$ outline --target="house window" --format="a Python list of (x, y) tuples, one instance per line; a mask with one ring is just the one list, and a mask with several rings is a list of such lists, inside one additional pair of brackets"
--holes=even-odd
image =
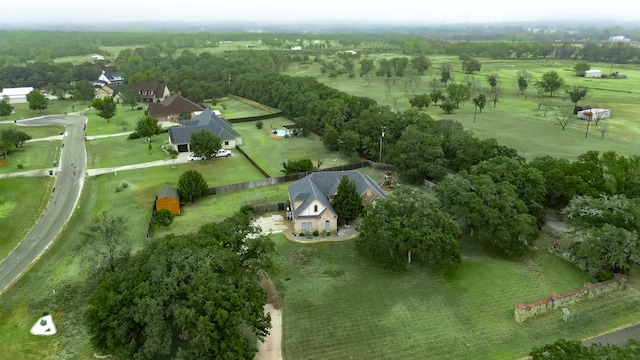
[(229, 141), (225, 141), (224, 144), (226, 146), (230, 145), (229, 144)]
[(302, 222), (301, 225), (301, 230), (304, 232), (308, 232), (312, 231), (312, 222)]
[(148, 95), (149, 93), (149, 95), (153, 95), (153, 91), (149, 91)]
[(318, 212), (318, 205), (314, 205), (314, 212)]

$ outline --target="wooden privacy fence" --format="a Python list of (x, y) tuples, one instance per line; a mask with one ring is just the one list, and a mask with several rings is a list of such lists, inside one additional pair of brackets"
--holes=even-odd
[[(301, 179), (314, 172), (331, 171), (342, 171), (353, 170), (365, 167), (372, 167), (379, 170), (388, 171), (396, 171), (395, 165), (383, 164), (370, 161), (362, 161), (355, 163), (320, 169), (308, 172), (303, 172), (276, 177), (268, 177), (264, 179), (253, 180), (247, 182), (224, 185), (210, 188), (209, 192), (211, 195), (220, 194), (267, 186), (296, 181)], [(256, 169), (262, 170), (256, 164)], [(254, 162), (251, 159), (252, 165)]]
[(281, 110), (273, 108), (257, 102), (236, 95), (228, 94), (227, 96), (232, 99), (239, 101), (246, 104), (260, 109), (267, 112), (272, 113), (281, 113)]

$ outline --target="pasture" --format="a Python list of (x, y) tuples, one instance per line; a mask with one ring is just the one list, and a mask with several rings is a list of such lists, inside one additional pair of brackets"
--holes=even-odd
[(559, 310), (521, 323), (513, 321), (514, 304), (531, 302), (547, 297), (552, 293), (560, 293), (581, 287), (589, 279), (575, 267), (545, 250), (546, 244), (538, 243), (540, 250), (531, 252), (523, 259), (512, 261), (483, 256), (463, 256), (463, 264), (457, 271), (446, 274), (433, 273), (423, 268), (413, 267), (404, 272), (389, 272), (361, 255), (356, 248), (354, 240), (313, 244), (299, 244), (286, 240), (283, 235), (275, 235), (281, 271), (275, 281), (283, 309), (283, 349), (285, 358), (302, 359), (347, 359), (351, 358), (400, 359), (514, 359), (523, 357), (533, 347), (548, 343), (560, 338), (583, 338), (638, 319), (634, 316), (640, 303), (637, 282), (622, 292), (611, 293), (569, 306), (571, 314), (566, 324)]
[[(522, 155), (529, 160), (539, 156), (548, 155), (572, 159), (589, 150), (613, 150), (626, 155), (636, 154), (640, 131), (635, 115), (640, 109), (640, 105), (635, 100), (640, 94), (640, 71), (632, 65), (614, 65), (612, 70), (626, 75), (628, 79), (589, 79), (575, 76), (573, 68), (576, 62), (551, 59), (526, 61), (479, 59), (482, 64), (482, 71), (472, 76), (463, 74), (457, 57), (445, 56), (431, 57), (433, 64), (417, 84), (410, 85), (402, 78), (398, 78), (388, 91), (383, 78), (372, 76), (369, 83), (363, 78), (348, 79), (344, 76), (333, 79), (321, 74), (319, 64), (290, 66), (286, 74), (296, 76), (313, 76), (323, 83), (350, 94), (369, 97), (393, 109), (406, 110), (410, 108), (408, 99), (412, 94), (429, 93), (433, 90), (429, 84), (432, 79), (439, 80), (440, 68), (443, 63), (451, 63), (454, 70), (454, 81), (465, 82), (469, 79), (477, 84), (477, 93), (490, 94), (490, 87), (486, 79), (489, 74), (497, 74), (500, 93), (495, 108), (490, 96), (483, 112), (477, 114), (474, 123), (474, 105), (468, 100), (451, 114), (446, 114), (436, 105), (422, 110), (436, 119), (452, 119), (462, 123), (465, 128), (481, 138), (495, 138), (500, 144), (515, 148)], [(536, 99), (536, 90), (532, 83), (543, 73), (556, 70), (568, 85), (589, 87), (588, 97), (578, 103), (612, 109), (612, 118), (601, 123), (606, 126), (605, 131), (591, 123), (588, 136), (585, 140), (586, 122), (578, 120), (572, 123), (563, 131), (556, 120), (557, 110), (550, 111), (544, 116), (543, 106), (539, 111)], [(574, 107), (566, 94), (561, 89), (551, 97), (543, 95), (540, 101), (549, 103), (555, 109), (560, 108), (571, 111)], [(519, 93), (516, 83), (516, 73), (521, 70), (529, 72), (534, 78), (529, 83), (526, 97)], [(592, 63), (590, 67), (602, 69), (604, 73), (609, 72), (610, 64)], [(381, 54), (370, 58), (401, 56), (390, 54)]]

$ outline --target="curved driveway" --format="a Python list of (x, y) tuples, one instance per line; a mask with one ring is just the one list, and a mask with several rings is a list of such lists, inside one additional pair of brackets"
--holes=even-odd
[[(58, 167), (51, 169), (56, 177), (50, 201), (42, 216), (28, 234), (8, 256), (0, 262), (0, 294), (16, 280), (43, 254), (66, 224), (77, 205), (84, 181), (84, 172), (86, 161), (86, 156), (84, 144), (84, 129), (86, 118), (78, 115), (58, 115), (18, 121), (20, 126), (62, 125), (67, 128), (62, 138), (63, 145)], [(43, 174), (48, 175), (46, 169)]]

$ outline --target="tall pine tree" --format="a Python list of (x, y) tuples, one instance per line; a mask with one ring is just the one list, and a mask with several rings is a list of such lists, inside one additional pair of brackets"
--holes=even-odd
[(341, 180), (338, 187), (337, 192), (333, 199), (333, 205), (340, 221), (344, 221), (347, 224), (356, 219), (362, 214), (362, 199), (360, 195), (357, 191), (355, 183), (349, 179), (349, 177), (344, 175)]

